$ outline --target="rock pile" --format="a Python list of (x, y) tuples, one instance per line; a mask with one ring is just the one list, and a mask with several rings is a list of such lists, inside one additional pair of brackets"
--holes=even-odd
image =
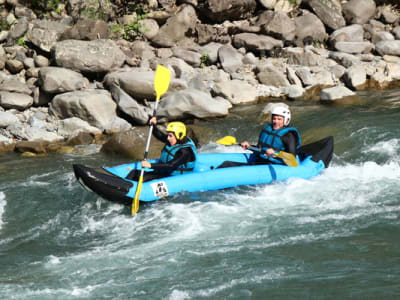
[(16, 150), (23, 151), (44, 152), (64, 144), (76, 145), (95, 142), (102, 135), (120, 134), (130, 130), (142, 136), (140, 126), (145, 124), (151, 115), (155, 96), (153, 86), (154, 70), (159, 63), (167, 67), (173, 72), (169, 91), (159, 104), (158, 115), (162, 120), (204, 119), (227, 116), (231, 107), (273, 99), (331, 102), (348, 97), (356, 97), (357, 90), (389, 88), (400, 80), (400, 16), (394, 6), (378, 4), (372, 0), (329, 1), (321, 0), (152, 0), (131, 1), (87, 0), (52, 0), (42, 1), (0, 0), (1, 19), (0, 48), (0, 152)]

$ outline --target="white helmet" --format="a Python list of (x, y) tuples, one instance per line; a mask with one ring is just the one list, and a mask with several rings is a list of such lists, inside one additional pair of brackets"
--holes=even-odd
[(271, 114), (272, 116), (275, 115), (283, 116), (284, 118), (284, 126), (288, 126), (290, 122), (291, 118), (291, 113), (289, 109), (283, 106), (277, 106), (272, 109)]

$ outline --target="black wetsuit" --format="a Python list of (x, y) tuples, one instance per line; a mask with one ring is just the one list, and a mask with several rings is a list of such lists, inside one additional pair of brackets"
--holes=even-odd
[[(178, 168), (181, 165), (195, 160), (195, 156), (191, 149), (186, 147), (178, 150), (175, 155), (173, 159), (165, 163), (151, 163), (151, 168), (155, 171), (146, 172), (145, 170), (143, 177), (143, 181), (149, 181), (155, 179), (166, 177), (170, 176), (172, 172)], [(165, 144), (169, 144), (168, 139), (167, 140), (168, 135), (160, 130), (155, 126), (153, 128), (153, 136)], [(138, 170), (134, 170), (129, 173), (126, 178), (131, 180), (138, 181), (140, 176), (140, 169)], [(183, 144), (187, 142), (186, 138), (183, 138), (183, 140), (177, 142)]]

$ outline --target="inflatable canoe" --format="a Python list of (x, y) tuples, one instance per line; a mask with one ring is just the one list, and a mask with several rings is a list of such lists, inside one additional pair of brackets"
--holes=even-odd
[[(140, 201), (146, 202), (158, 200), (184, 191), (192, 192), (216, 190), (245, 185), (252, 185), (270, 183), (276, 181), (282, 181), (292, 178), (299, 178), (308, 179), (321, 173), (323, 169), (327, 168), (333, 155), (333, 137), (328, 137), (322, 140), (300, 147), (297, 157), (299, 163), (298, 167), (291, 167), (284, 165), (259, 165), (239, 166), (224, 168), (217, 168), (225, 161), (250, 162), (254, 159), (254, 155), (250, 153), (200, 153), (195, 168), (193, 172), (144, 182), (140, 195)], [(127, 205), (131, 205), (138, 183), (125, 178), (133, 169), (140, 169), (140, 162), (136, 162), (112, 167), (93, 168), (78, 164), (73, 165), (74, 172), (77, 179), (82, 185), (105, 199)]]

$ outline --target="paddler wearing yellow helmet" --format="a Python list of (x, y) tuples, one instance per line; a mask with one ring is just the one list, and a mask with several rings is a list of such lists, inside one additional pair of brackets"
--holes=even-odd
[[(187, 136), (187, 132), (185, 124), (178, 121), (167, 123), (166, 132), (161, 131), (157, 126), (153, 126), (153, 136), (165, 144), (165, 145), (161, 152), (160, 158), (156, 163), (151, 163), (146, 160), (142, 161), (142, 167), (154, 170), (152, 171), (145, 171), (143, 179), (144, 182), (151, 180), (192, 171), (195, 166), (197, 155), (195, 143)], [(133, 180), (138, 180), (140, 171), (134, 170), (125, 178)], [(152, 117), (149, 121), (149, 125), (157, 125), (157, 117)]]

